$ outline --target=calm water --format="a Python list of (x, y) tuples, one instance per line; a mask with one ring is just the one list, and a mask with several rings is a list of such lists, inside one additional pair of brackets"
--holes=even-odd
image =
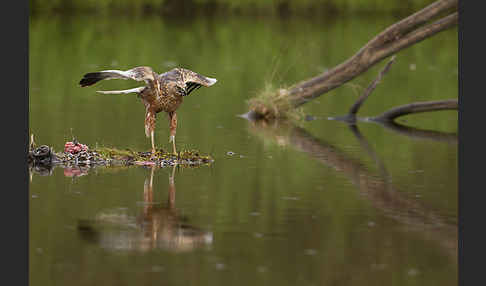
[[(47, 144), (60, 151), (73, 134), (83, 144), (149, 150), (151, 142), (144, 136), (144, 107), (134, 95), (101, 95), (94, 92), (99, 89), (121, 89), (139, 86), (135, 81), (107, 81), (90, 88), (80, 88), (77, 84), (84, 73), (106, 69), (124, 69), (147, 64), (159, 73), (180, 65), (219, 80), (213, 87), (199, 89), (188, 97), (178, 112), (178, 149), (197, 149), (214, 157), (215, 161), (210, 167), (152, 169), (140, 167), (78, 171), (82, 176), (72, 177), (73, 171), (55, 168), (49, 176), (33, 175), (30, 187), (30, 285), (457, 285), (457, 111), (448, 111), (405, 117), (398, 122), (416, 128), (438, 131), (397, 130), (370, 123), (359, 123), (356, 129), (325, 118), (345, 114), (359, 94), (375, 76), (382, 64), (348, 84), (305, 105), (304, 112), (317, 118), (296, 126), (289, 124), (253, 124), (237, 116), (247, 111), (246, 102), (267, 84), (290, 84), (321, 72), (345, 60), (374, 35), (398, 19), (390, 17), (282, 20), (259, 18), (169, 20), (156, 18), (76, 17), (33, 17), (30, 24), (30, 104), (29, 108), (30, 128), (38, 144)], [(395, 64), (360, 111), (361, 116), (376, 115), (394, 106), (415, 101), (457, 98), (458, 83), (457, 30), (452, 29), (398, 54)], [(164, 114), (159, 114), (156, 132), (156, 144), (168, 148), (168, 123)]]

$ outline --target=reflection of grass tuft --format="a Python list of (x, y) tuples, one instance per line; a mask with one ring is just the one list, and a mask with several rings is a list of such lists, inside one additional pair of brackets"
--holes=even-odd
[(302, 120), (304, 116), (302, 108), (294, 108), (291, 103), (290, 98), (288, 95), (288, 89), (282, 87), (278, 88), (270, 83), (266, 83), (264, 88), (259, 92), (257, 96), (248, 100), (249, 109), (266, 119), (284, 118), (294, 121), (298, 121)]

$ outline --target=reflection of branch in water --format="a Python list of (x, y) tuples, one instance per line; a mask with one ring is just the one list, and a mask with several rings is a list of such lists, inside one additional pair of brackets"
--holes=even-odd
[(366, 139), (361, 133), (356, 125), (351, 124), (349, 127), (351, 131), (355, 136), (358, 140), (361, 146), (368, 154), (374, 161), (377, 166), (386, 185), (386, 189), (390, 191), (389, 187), (391, 187), (391, 177), (386, 169), (386, 168), (383, 162), (378, 156)]
[(389, 176), (385, 167), (366, 140), (359, 132), (358, 128), (351, 129), (358, 139), (362, 147), (377, 163), (383, 178), (379, 178), (368, 170), (362, 163), (351, 158), (337, 148), (314, 137), (306, 131), (287, 122), (274, 123), (270, 124), (260, 121), (250, 122), (250, 131), (268, 139), (282, 142), (310, 155), (310, 156), (344, 174), (357, 186), (361, 195), (369, 200), (375, 208), (380, 210), (387, 216), (407, 226), (407, 230), (413, 229), (430, 239), (438, 241), (452, 258), (457, 258), (457, 226), (444, 221), (441, 217), (414, 200), (408, 198), (389, 184)]
[(155, 167), (151, 168), (150, 178), (147, 178), (144, 183), (144, 205), (142, 213), (136, 217), (128, 215), (122, 210), (117, 210), (110, 212), (105, 212), (98, 214), (95, 220), (90, 221), (84, 220), (79, 220), (78, 229), (82, 237), (89, 241), (95, 242), (104, 248), (115, 250), (127, 250), (148, 251), (152, 249), (163, 249), (176, 252), (183, 251), (188, 251), (212, 243), (212, 233), (184, 223), (187, 219), (179, 215), (175, 205), (175, 193), (176, 191), (174, 179), (176, 165), (174, 166), (169, 181), (168, 207), (154, 202), (153, 189), (153, 180)]
[[(457, 144), (458, 138), (457, 133), (449, 133), (431, 130), (420, 129), (399, 124), (394, 121), (385, 121), (373, 120), (373, 118), (363, 117), (365, 118), (360, 117), (355, 119), (364, 122), (370, 122), (379, 124), (387, 129), (408, 137), (414, 139), (427, 140)], [(351, 125), (355, 123), (354, 119), (347, 115), (346, 116), (330, 117), (326, 119), (332, 120), (341, 121)]]
[(385, 122), (387, 121), (382, 122), (378, 121), (368, 121), (377, 123), (381, 125), (387, 129), (402, 135), (404, 135), (410, 138), (416, 139), (433, 140), (431, 141), (445, 142), (455, 144), (458, 142), (458, 137), (456, 133), (449, 133), (431, 130), (420, 129), (399, 124), (395, 122)]

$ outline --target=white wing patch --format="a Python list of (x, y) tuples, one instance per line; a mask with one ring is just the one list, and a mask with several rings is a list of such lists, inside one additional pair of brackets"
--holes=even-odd
[(138, 93), (142, 91), (142, 90), (146, 88), (147, 87), (138, 87), (136, 88), (135, 88), (124, 90), (105, 91), (97, 91), (98, 93), (107, 94), (121, 94)]
[(213, 78), (206, 77), (206, 78), (209, 82), (208, 86), (210, 86), (217, 82), (217, 79)]
[(131, 79), (132, 75), (130, 72), (130, 70), (126, 71), (116, 70), (104, 70), (99, 72), (104, 73), (109, 73), (111, 77), (105, 78), (105, 80), (114, 79), (122, 79), (126, 80)]

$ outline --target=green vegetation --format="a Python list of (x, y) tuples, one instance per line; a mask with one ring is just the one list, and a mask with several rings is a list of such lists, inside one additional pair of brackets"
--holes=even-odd
[(181, 151), (176, 155), (161, 149), (157, 150), (153, 155), (149, 152), (140, 152), (127, 149), (121, 150), (121, 149), (106, 147), (99, 147), (92, 151), (98, 154), (104, 161), (119, 161), (128, 163), (143, 164), (143, 162), (147, 162), (151, 161), (159, 163), (170, 163), (172, 162), (183, 165), (190, 165), (209, 164), (214, 160), (208, 155), (201, 155), (199, 151), (195, 150), (185, 150)]
[(266, 119), (281, 118), (285, 118), (289, 119), (293, 121), (299, 121), (303, 119), (304, 115), (303, 108), (294, 108), (286, 95), (288, 89), (283, 87), (277, 89), (274, 85), (270, 83), (266, 83), (264, 88), (259, 92), (257, 96), (248, 100), (248, 103), (250, 110), (259, 110), (260, 114), (264, 114), (266, 117)]
[(48, 11), (55, 11), (59, 12), (72, 11), (94, 11), (102, 13), (113, 12), (123, 12), (136, 14), (147, 13), (178, 14), (212, 13), (259, 14), (308, 14), (324, 12), (399, 12), (406, 12), (416, 10), (424, 6), (433, 2), (433, 0), (411, 0), (403, 1), (369, 0), (367, 1), (359, 0), (251, 0), (137, 0), (133, 1), (129, 0), (49, 0), (45, 1), (35, 0), (30, 0), (31, 12)]
[[(170, 166), (174, 165), (191, 166), (207, 165), (215, 161), (208, 155), (202, 155), (198, 150), (185, 150), (181, 151), (176, 154), (164, 151), (163, 149), (156, 150), (154, 154), (147, 152), (134, 151), (129, 149), (120, 149), (109, 147), (98, 147), (77, 152), (69, 151), (55, 153), (51, 147), (46, 147), (46, 144), (29, 151), (30, 162), (37, 164), (45, 164), (43, 159), (50, 156), (51, 152), (58, 163), (72, 165), (100, 165), (104, 166), (135, 165), (142, 165)], [(48, 164), (52, 162), (47, 160)]]

